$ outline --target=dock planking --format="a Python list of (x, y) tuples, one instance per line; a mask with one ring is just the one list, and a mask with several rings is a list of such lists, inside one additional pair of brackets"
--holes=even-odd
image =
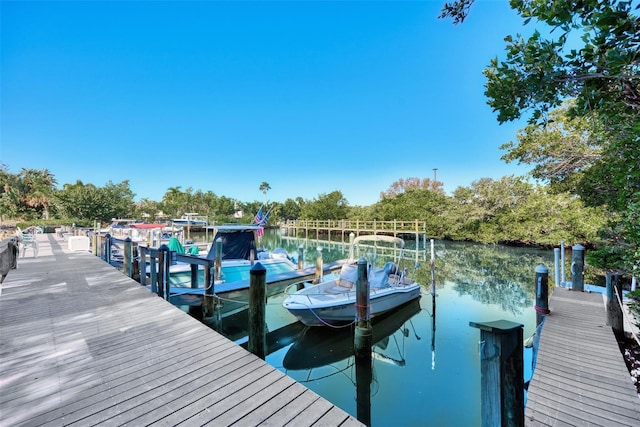
[(550, 299), (549, 306), (551, 313), (547, 315), (542, 329), (534, 374), (529, 386), (525, 412), (525, 426), (587, 425), (592, 426), (640, 426), (640, 400), (619, 348), (611, 327), (606, 325), (607, 316), (602, 294), (578, 292), (556, 287)]
[(40, 425), (45, 426), (74, 425), (244, 425), (288, 425), (361, 426), (355, 418), (169, 303), (151, 293), (145, 288), (90, 253), (68, 251), (67, 242), (51, 234), (38, 235), (39, 249), (38, 257), (29, 256), (18, 258), (18, 269), (10, 271), (2, 286), (0, 304), (0, 426)]

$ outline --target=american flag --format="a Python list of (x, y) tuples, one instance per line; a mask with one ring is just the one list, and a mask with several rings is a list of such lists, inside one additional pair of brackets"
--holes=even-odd
[(263, 215), (262, 206), (257, 213), (254, 218), (254, 223), (260, 225), (262, 225), (264, 220)]

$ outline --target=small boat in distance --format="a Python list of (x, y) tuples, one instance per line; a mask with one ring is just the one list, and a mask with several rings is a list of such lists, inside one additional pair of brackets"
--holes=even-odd
[[(358, 267), (352, 263), (343, 265), (338, 277), (329, 278), (316, 285), (308, 284), (303, 288), (287, 296), (283, 303), (284, 307), (301, 322), (308, 326), (314, 326), (335, 325), (354, 322), (356, 315), (356, 300), (357, 296), (356, 287)], [(372, 318), (394, 310), (406, 303), (421, 296), (421, 285), (408, 276), (408, 269), (400, 270), (394, 262), (387, 262), (383, 268), (368, 267), (369, 296), (370, 314)], [(404, 248), (404, 241), (398, 237), (378, 236), (360, 236), (354, 240), (354, 244), (367, 240), (394, 242)]]
[(204, 227), (208, 225), (208, 216), (199, 215), (196, 213), (185, 213), (179, 218), (175, 218), (170, 221), (174, 224), (174, 226), (200, 227)]

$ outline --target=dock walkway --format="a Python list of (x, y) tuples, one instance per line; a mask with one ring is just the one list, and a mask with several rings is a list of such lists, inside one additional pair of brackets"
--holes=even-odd
[(67, 241), (50, 234), (38, 235), (39, 249), (37, 258), (30, 253), (18, 259), (18, 269), (10, 271), (0, 289), (0, 426), (123, 425), (208, 425), (223, 426), (286, 425), (359, 426), (363, 424), (342, 410), (148, 290), (92, 254), (67, 250)]
[(556, 286), (549, 302), (550, 314), (546, 316), (540, 337), (537, 360), (533, 376), (529, 386), (525, 414), (525, 426), (640, 426), (640, 400), (611, 328), (606, 325), (607, 316), (602, 294), (578, 292)]

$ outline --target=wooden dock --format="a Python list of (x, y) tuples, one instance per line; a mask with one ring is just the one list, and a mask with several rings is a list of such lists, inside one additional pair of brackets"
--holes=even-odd
[(204, 425), (281, 426), (285, 425), (360, 426), (360, 422), (342, 410), (148, 290), (89, 252), (70, 252), (66, 241), (51, 234), (38, 235), (39, 250), (37, 259), (31, 252), (18, 260), (18, 269), (10, 271), (0, 289), (0, 426), (121, 425)]
[(579, 292), (555, 287), (549, 302), (550, 313), (546, 318), (541, 333), (535, 370), (529, 387), (525, 413), (525, 426), (640, 426), (640, 400), (611, 328), (606, 325), (607, 316), (602, 294)]

